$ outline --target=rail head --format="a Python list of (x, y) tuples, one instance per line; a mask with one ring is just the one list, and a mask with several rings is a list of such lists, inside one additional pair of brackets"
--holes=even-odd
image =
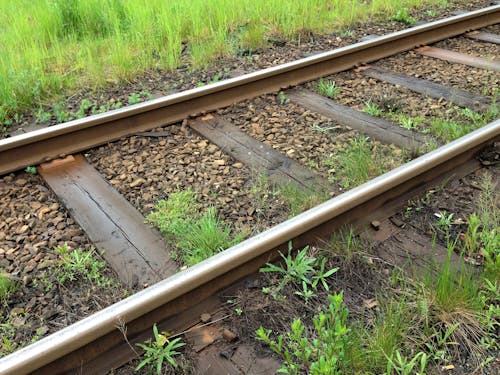
[(272, 92), (372, 61), (428, 43), (434, 42), (478, 28), (500, 22), (500, 5), (494, 5), (489, 7), (414, 27), (323, 53), (223, 81), (204, 87), (192, 89), (128, 107), (76, 120), (5, 139), (0, 140), (0, 175), (65, 155), (81, 151), (139, 132), (148, 130), (181, 120), (191, 115), (223, 107), (241, 100)]
[(227, 273), (276, 248), (284, 245), (315, 227), (319, 226), (355, 208), (411, 179), (418, 179), (431, 170), (454, 161), (462, 154), (476, 150), (500, 138), (500, 120), (497, 120), (469, 134), (330, 200), (214, 256), (202, 262), (133, 295), (39, 341), (0, 359), (0, 374), (23, 374), (33, 372), (67, 354), (73, 352), (116, 329), (122, 324), (126, 324), (187, 293)]

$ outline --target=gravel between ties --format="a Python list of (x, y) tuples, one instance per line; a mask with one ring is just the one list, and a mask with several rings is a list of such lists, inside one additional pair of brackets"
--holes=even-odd
[[(60, 258), (53, 248), (66, 244), (71, 249), (89, 249), (91, 244), (87, 237), (47, 187), (39, 176), (23, 173), (9, 175), (0, 179), (0, 271), (14, 283), (15, 289), (5, 303), (0, 303), (0, 332), (3, 340), (0, 344), (0, 355), (60, 329), (76, 321), (121, 299), (124, 295), (124, 290), (116, 284), (109, 287), (98, 287), (92, 282), (82, 279), (70, 282), (60, 283), (54, 274), (54, 270)], [(108, 269), (104, 275), (112, 279), (114, 274)]]
[(204, 208), (215, 207), (220, 217), (235, 228), (244, 232), (255, 233), (285, 220), (288, 214), (282, 198), (265, 192), (256, 192), (254, 187), (258, 185), (259, 175), (250, 170), (240, 162), (236, 161), (216, 146), (198, 135), (186, 125), (175, 124), (159, 130), (168, 133), (163, 137), (148, 137), (136, 136), (92, 150), (88, 155), (89, 159), (106, 179), (140, 211), (146, 216), (151, 211), (158, 200), (167, 198), (171, 192), (190, 189), (197, 193)]

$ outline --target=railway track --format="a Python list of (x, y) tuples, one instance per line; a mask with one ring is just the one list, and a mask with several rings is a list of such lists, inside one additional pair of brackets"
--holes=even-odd
[[(136, 356), (129, 346), (150, 337), (151, 327), (156, 321), (163, 331), (182, 332), (197, 324), (202, 313), (220, 309), (218, 294), (252, 274), (287, 248), (289, 241), (297, 248), (327, 240), (335, 229), (348, 224), (361, 229), (382, 222), (402, 208), (408, 200), (447, 179), (461, 177), (478, 168), (475, 158), (480, 151), (497, 142), (500, 134), (500, 123), (497, 119), (465, 136), (416, 158), (412, 161), (342, 194), (329, 185), (328, 179), (310, 170), (291, 158), (243, 132), (218, 113), (208, 113), (244, 100), (286, 89), (283, 98), (378, 140), (407, 149), (416, 157), (433, 140), (429, 135), (402, 128), (392, 123), (346, 107), (317, 95), (306, 89), (290, 87), (353, 68), (366, 77), (404, 86), (431, 97), (442, 98), (459, 106), (480, 110), (491, 106), (489, 98), (452, 87), (415, 78), (367, 64), (415, 48), (417, 53), (477, 66), (481, 69), (499, 70), (499, 62), (443, 52), (429, 44), (466, 33), (470, 39), (486, 38), (496, 43), (494, 34), (470, 31), (499, 23), (500, 5), (423, 25), (273, 68), (133, 106), (0, 141), (0, 175), (41, 163), (37, 170), (99, 249), (105, 249), (104, 256), (123, 284), (133, 287), (150, 286), (135, 294), (0, 360), (0, 373), (63, 373), (68, 372), (101, 373), (120, 366)], [(177, 272), (177, 266), (169, 257), (158, 234), (144, 225), (144, 217), (100, 175), (79, 152), (142, 132), (146, 136), (158, 137), (156, 128), (181, 121), (237, 160), (264, 173), (275, 184), (295, 184), (299, 189), (330, 192), (334, 198), (232, 247), (190, 268)], [(126, 341), (122, 327), (126, 327)]]

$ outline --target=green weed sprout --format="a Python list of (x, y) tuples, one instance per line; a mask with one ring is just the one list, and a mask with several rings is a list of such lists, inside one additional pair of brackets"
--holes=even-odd
[(324, 80), (322, 77), (318, 82), (318, 86), (317, 89), (319, 94), (333, 99), (334, 98), (340, 93), (340, 87), (336, 86), (336, 85), (335, 81), (328, 80)]
[(186, 345), (186, 344), (182, 342), (180, 337), (170, 340), (169, 340), (167, 336), (158, 332), (157, 324), (153, 325), (154, 340), (150, 339), (143, 344), (135, 344), (145, 351), (144, 355), (146, 358), (142, 360), (135, 370), (136, 371), (147, 365), (156, 365), (156, 373), (159, 375), (162, 373), (163, 364), (165, 361), (173, 367), (177, 369), (178, 365), (174, 357), (180, 354), (180, 352), (176, 350), (178, 349)]

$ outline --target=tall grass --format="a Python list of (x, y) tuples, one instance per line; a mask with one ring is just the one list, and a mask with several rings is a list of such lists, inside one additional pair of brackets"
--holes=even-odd
[(360, 0), (211, 0), (147, 0), (22, 0), (16, 1), (0, 0), (0, 122), (13, 117), (15, 113), (43, 103), (71, 89), (102, 87), (108, 83), (129, 80), (148, 70), (170, 70), (182, 65), (202, 66), (216, 58), (265, 46), (267, 36), (277, 34), (286, 37), (300, 36), (305, 32), (327, 32), (371, 19), (375, 15), (393, 15), (403, 6), (409, 8), (437, 2), (439, 0), (375, 0), (368, 2)]

